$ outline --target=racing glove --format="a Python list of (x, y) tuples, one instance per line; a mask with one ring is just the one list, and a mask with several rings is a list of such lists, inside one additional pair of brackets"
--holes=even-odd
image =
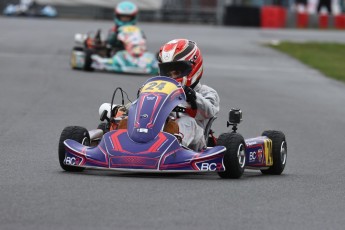
[(191, 88), (187, 86), (183, 86), (184, 91), (186, 95), (186, 101), (190, 104), (192, 109), (195, 110), (197, 109), (196, 99), (196, 95), (195, 91)]

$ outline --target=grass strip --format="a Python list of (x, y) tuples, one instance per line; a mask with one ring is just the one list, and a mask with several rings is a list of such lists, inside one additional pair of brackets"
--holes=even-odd
[(273, 45), (268, 45), (271, 47), (287, 54), (297, 59), (303, 63), (309, 66), (318, 70), (325, 75), (338, 80), (345, 82), (345, 44), (335, 43), (306, 42), (306, 43), (285, 42), (281, 42)]

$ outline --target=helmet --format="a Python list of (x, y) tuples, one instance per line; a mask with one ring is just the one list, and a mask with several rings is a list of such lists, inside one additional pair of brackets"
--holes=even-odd
[(185, 39), (176, 39), (170, 41), (162, 46), (160, 49), (158, 58), (159, 64), (159, 71), (161, 76), (167, 76), (173, 78), (182, 84), (192, 88), (198, 83), (202, 76), (203, 72), (203, 60), (201, 52), (196, 43), (193, 41)]
[[(138, 10), (137, 6), (133, 3), (128, 1), (123, 1), (116, 6), (114, 12), (114, 21), (117, 26), (129, 25), (133, 25), (136, 24)], [(124, 19), (125, 17), (125, 21)]]

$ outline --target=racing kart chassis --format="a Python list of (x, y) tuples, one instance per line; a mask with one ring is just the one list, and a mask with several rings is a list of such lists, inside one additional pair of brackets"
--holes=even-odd
[(240, 178), (246, 168), (259, 170), (264, 174), (281, 174), (285, 167), (287, 155), (287, 148), (285, 136), (282, 132), (270, 130), (263, 132), (261, 136), (245, 139), (237, 131), (237, 126), (242, 120), (242, 111), (238, 109), (230, 109), (228, 126), (232, 126), (232, 130), (222, 134), (217, 138), (213, 137), (210, 127), (214, 119), (210, 119), (210, 123), (205, 130), (205, 136), (208, 140), (208, 147), (199, 152), (182, 145), (176, 135), (163, 131), (164, 126), (171, 111), (186, 98), (182, 88), (175, 80), (164, 77), (155, 77), (148, 80), (144, 85), (137, 100), (131, 104), (128, 113), (126, 129), (116, 129), (108, 131), (115, 119), (112, 106), (107, 110), (100, 111), (101, 120), (108, 120), (103, 128), (89, 131), (84, 128), (76, 126), (66, 127), (61, 134), (59, 146), (59, 161), (62, 168), (67, 171), (81, 171), (88, 168), (92, 168), (132, 172), (217, 172), (221, 178)]

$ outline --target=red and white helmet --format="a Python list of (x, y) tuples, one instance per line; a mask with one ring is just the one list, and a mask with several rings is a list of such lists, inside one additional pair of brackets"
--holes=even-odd
[(203, 60), (202, 55), (200, 50), (195, 42), (187, 39), (174, 39), (163, 45), (160, 49), (158, 58), (160, 75), (165, 76), (172, 77), (183, 85), (194, 88), (193, 87), (197, 84), (201, 78), (203, 73)]

